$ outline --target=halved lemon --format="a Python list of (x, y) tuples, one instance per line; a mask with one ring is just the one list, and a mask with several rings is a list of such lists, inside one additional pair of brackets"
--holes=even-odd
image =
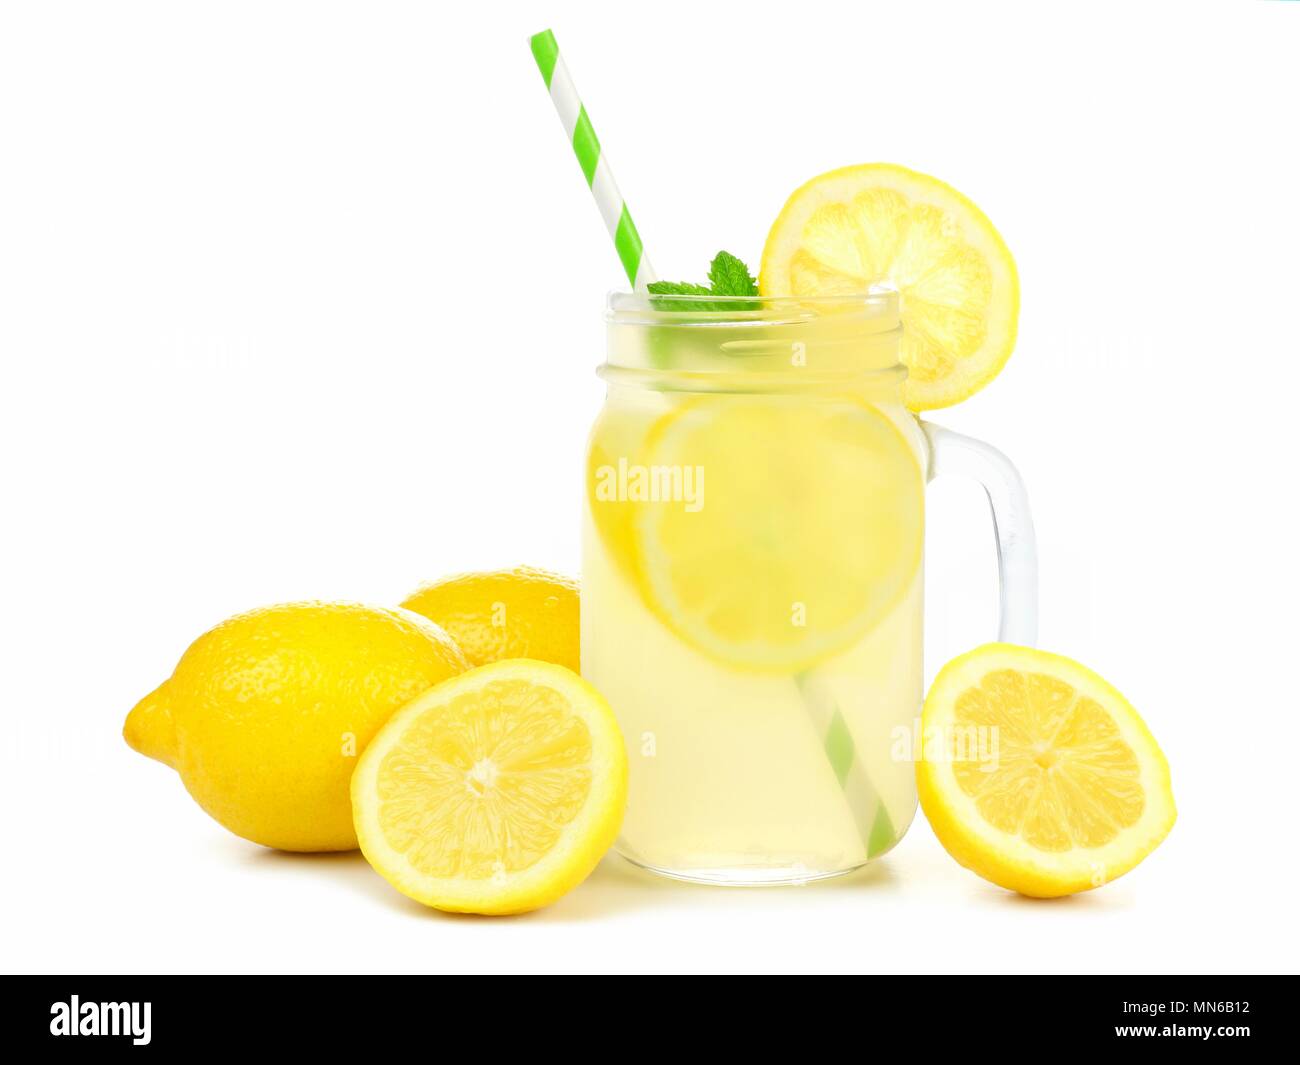
[(1017, 330), (1019, 287), (1015, 263), (1003, 239), (982, 211), (965, 196), (937, 178), (893, 164), (877, 163), (841, 168), (816, 177), (793, 193), (770, 229), (762, 257), (759, 285), (764, 296), (852, 294), (882, 284), (900, 291), (904, 331), (901, 356), (910, 371), (904, 394), (912, 410), (946, 407), (968, 398), (994, 378), (1011, 354)]
[(993, 883), (1030, 896), (1054, 897), (1099, 887), (1135, 867), (1169, 832), (1176, 817), (1168, 765), (1153, 736), (1129, 702), (1099, 675), (1067, 657), (1008, 644), (988, 644), (952, 661), (941, 670), (926, 699), (922, 720), (925, 756), (917, 762), (918, 789), (923, 809), (941, 843), (962, 864)]
[(709, 657), (750, 672), (796, 673), (855, 642), (901, 598), (917, 574), (922, 544), (924, 480), (918, 455), (896, 422), (876, 408), (851, 397), (808, 398), (765, 395), (737, 395), (684, 404), (652, 427), (642, 453), (650, 470), (681, 471), (695, 479), (695, 501), (636, 503), (632, 517), (637, 569), (645, 600), (669, 628)]
[(372, 866), (402, 893), (436, 909), (487, 914), (519, 913), (549, 905), (588, 876), (618, 834), (626, 802), (627, 764), (623, 740), (609, 705), (593, 687), (567, 668), (528, 659), (512, 659), (477, 668), (431, 688), (396, 713), (371, 742), (357, 764), (351, 784), (354, 821), (360, 846)]

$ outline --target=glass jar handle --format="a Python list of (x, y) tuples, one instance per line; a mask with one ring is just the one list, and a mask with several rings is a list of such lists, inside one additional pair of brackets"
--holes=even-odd
[(990, 503), (998, 555), (1000, 591), (999, 640), (1032, 647), (1037, 639), (1037, 566), (1035, 534), (1025, 486), (1018, 472), (1007, 456), (989, 444), (922, 420), (921, 425), (930, 447), (929, 479), (952, 474), (974, 480), (982, 486)]

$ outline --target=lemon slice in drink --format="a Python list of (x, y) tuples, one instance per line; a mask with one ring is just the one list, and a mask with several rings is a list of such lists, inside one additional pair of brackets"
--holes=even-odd
[(906, 404), (915, 411), (949, 406), (970, 397), (997, 375), (1011, 354), (1018, 326), (1019, 288), (1015, 262), (1000, 235), (980, 208), (952, 187), (928, 175), (891, 164), (878, 163), (847, 167), (815, 177), (793, 193), (771, 228), (763, 252), (759, 283), (763, 295), (830, 295), (859, 292), (879, 283), (900, 291), (904, 332), (901, 355), (910, 372), (905, 389)]
[(1165, 838), (1176, 818), (1168, 765), (1153, 736), (1128, 701), (1096, 673), (1063, 656), (1006, 644), (988, 644), (954, 660), (940, 671), (925, 702), (922, 721), (926, 756), (916, 764), (921, 804), (940, 842), (959, 862), (990, 881), (1028, 896), (1054, 897), (1097, 887), (1132, 869)]
[(644, 445), (651, 469), (694, 476), (697, 498), (692, 502), (645, 502), (635, 506), (634, 525), (638, 577), (650, 608), (679, 636), (711, 658), (748, 671), (787, 673), (801, 671), (855, 642), (899, 600), (916, 576), (922, 544), (923, 481), (916, 452), (893, 420), (871, 405), (849, 398), (732, 396), (685, 404), (655, 424)]
[(627, 763), (622, 737), (608, 704), (596, 690), (567, 668), (528, 659), (510, 659), (480, 667), (429, 689), (394, 715), (365, 750), (354, 772), (351, 785), (354, 821), (360, 846), (372, 866), (402, 893), (437, 909), (488, 914), (519, 913), (550, 904), (584, 879), (612, 843), (620, 827), (626, 801)]

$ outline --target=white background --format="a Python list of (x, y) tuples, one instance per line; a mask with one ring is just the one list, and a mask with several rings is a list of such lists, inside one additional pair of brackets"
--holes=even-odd
[[(1300, 380), (1300, 180), (1294, 103), (1300, 98), (1300, 4), (677, 4), (6, 3), (0, 16), (0, 428), (3, 523), (3, 968), (23, 971), (508, 970), (1226, 971), (1296, 969), (1297, 592), (1294, 411)], [(923, 820), (872, 873), (825, 886), (744, 892), (650, 882), (612, 859), (552, 910), (508, 921), (441, 917), (399, 896), (357, 856), (289, 857), (242, 842), (205, 817), (170, 771), (129, 751), (118, 734), (127, 709), (166, 675), (192, 638), (232, 612), (314, 596), (395, 603), (418, 581), (459, 570), (524, 562), (577, 572), (581, 447), (601, 400), (602, 299), (620, 271), (529, 54), (528, 34), (553, 26), (660, 273), (698, 279), (720, 246), (756, 263), (768, 225), (798, 183), (835, 165), (895, 160), (949, 180), (987, 210), (1017, 256), (1024, 292), (1017, 353), (992, 387), (937, 421), (993, 441), (1015, 458), (1030, 487), (1042, 552), (1041, 646), (1077, 657), (1113, 681), (1142, 711), (1171, 762), (1180, 819), (1168, 841), (1132, 875), (1089, 895), (1044, 904), (1012, 896), (966, 873), (941, 850)], [(940, 483), (930, 490), (927, 670), (993, 635), (994, 569), (987, 517), (975, 489)]]

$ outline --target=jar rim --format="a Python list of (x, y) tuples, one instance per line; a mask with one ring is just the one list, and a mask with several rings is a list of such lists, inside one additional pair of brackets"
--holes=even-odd
[(842, 316), (841, 321), (875, 322), (875, 331), (888, 331), (899, 327), (899, 295), (896, 290), (882, 286), (874, 286), (864, 291), (821, 296), (738, 296), (654, 294), (643, 291), (614, 290), (608, 293), (606, 303), (606, 321), (611, 324), (687, 328), (712, 327), (735, 325), (793, 325), (831, 316)]
[(893, 389), (906, 373), (899, 354), (902, 331), (898, 292), (882, 287), (858, 293), (818, 297), (750, 297), (654, 295), (647, 292), (610, 292), (606, 316), (607, 358), (599, 374), (610, 383), (663, 390), (702, 391), (768, 391), (840, 388), (847, 384)]

